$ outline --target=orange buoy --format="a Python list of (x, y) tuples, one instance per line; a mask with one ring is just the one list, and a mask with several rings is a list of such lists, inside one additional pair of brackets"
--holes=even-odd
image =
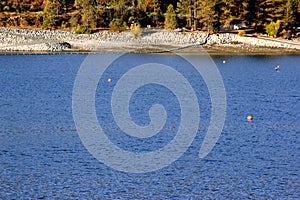
[(250, 121), (254, 120), (253, 119), (253, 118), (250, 114), (248, 117), (247, 115), (247, 120)]
[(108, 78), (108, 82), (111, 83), (112, 81), (112, 79), (110, 78)]

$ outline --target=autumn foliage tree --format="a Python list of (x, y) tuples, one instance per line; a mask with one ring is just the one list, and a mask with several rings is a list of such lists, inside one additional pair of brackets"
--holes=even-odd
[(281, 21), (279, 20), (275, 21), (277, 22), (273, 22), (273, 21), (269, 24), (266, 26), (266, 32), (267, 32), (269, 36), (276, 37), (277, 37), (279, 28), (280, 28)]

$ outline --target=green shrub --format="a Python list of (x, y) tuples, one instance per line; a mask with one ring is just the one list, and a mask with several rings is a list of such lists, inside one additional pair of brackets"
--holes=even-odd
[(133, 38), (140, 38), (142, 35), (142, 31), (141, 26), (139, 23), (137, 26), (135, 23), (131, 31), (131, 33)]
[(291, 30), (288, 30), (284, 29), (280, 32), (280, 36), (281, 36), (285, 39), (291, 39), (292, 38), (292, 34)]
[(43, 25), (42, 26), (44, 29), (47, 28), (49, 23), (47, 18), (43, 18)]
[(61, 28), (66, 28), (66, 23), (67, 22), (63, 21), (61, 23)]
[(280, 33), (280, 35), (285, 35), (287, 33), (286, 29), (283, 29)]
[(279, 20), (277, 20), (276, 23), (272, 21), (269, 25), (266, 26), (266, 31), (268, 35), (273, 37), (277, 37), (278, 31), (280, 27), (281, 21)]
[(90, 34), (91, 33), (91, 29), (84, 27), (82, 27), (79, 23), (74, 31), (76, 34)]
[(127, 29), (127, 25), (125, 21), (124, 23), (121, 19), (118, 19), (111, 21), (109, 25), (110, 29), (115, 32), (121, 32), (126, 30)]

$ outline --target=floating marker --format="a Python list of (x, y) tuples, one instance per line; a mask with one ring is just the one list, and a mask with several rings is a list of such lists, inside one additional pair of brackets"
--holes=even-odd
[(226, 60), (223, 60), (223, 64), (226, 64)]
[(108, 82), (111, 83), (112, 81), (112, 79), (110, 78), (108, 78)]
[(247, 120), (250, 121), (254, 120), (253, 119), (253, 118), (250, 114), (248, 117), (247, 115)]

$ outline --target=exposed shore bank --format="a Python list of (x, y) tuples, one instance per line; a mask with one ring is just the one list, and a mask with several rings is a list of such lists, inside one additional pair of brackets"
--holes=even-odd
[(0, 28), (0, 52), (77, 52), (135, 52), (139, 53), (144, 52), (166, 52), (168, 51), (194, 53), (204, 50), (212, 54), (300, 54), (300, 39), (292, 40), (276, 39), (256, 37), (241, 37), (234, 34), (216, 34), (208, 36), (204, 33), (187, 33), (160, 31), (144, 31), (141, 38), (133, 38), (130, 32), (117, 33), (106, 31), (99, 32), (92, 34), (76, 34), (72, 32), (58, 30), (54, 31), (44, 30), (28, 30), (20, 29)]

